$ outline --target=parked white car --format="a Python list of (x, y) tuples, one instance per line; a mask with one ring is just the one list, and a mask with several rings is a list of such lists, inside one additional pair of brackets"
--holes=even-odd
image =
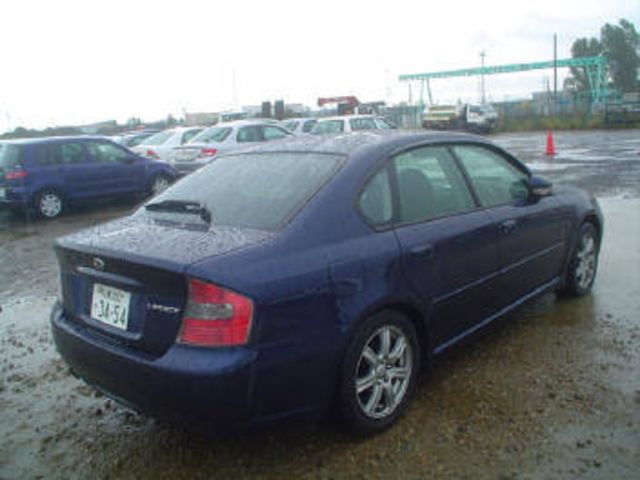
[(301, 135), (310, 133), (313, 126), (317, 123), (318, 119), (316, 118), (295, 118), (291, 119), (283, 120), (280, 124), (290, 131), (295, 135)]
[(355, 131), (370, 130), (395, 129), (397, 127), (383, 117), (374, 115), (350, 115), (346, 116), (330, 117), (319, 119), (309, 133), (316, 134), (343, 133), (347, 133)]
[(203, 127), (177, 127), (171, 129), (165, 130), (157, 133), (149, 137), (138, 145), (132, 148), (134, 152), (147, 157), (162, 161), (169, 161), (172, 153), (175, 148), (188, 142), (203, 130)]
[(254, 143), (283, 139), (292, 135), (290, 131), (268, 120), (240, 120), (226, 123), (222, 123), (204, 130), (197, 135), (187, 144), (173, 149), (170, 160), (178, 174), (183, 175), (195, 171), (213, 160), (218, 154), (250, 145)]

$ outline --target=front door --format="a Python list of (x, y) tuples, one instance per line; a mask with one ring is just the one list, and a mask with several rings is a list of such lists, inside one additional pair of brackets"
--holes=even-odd
[(397, 155), (392, 162), (396, 178), (399, 206), (396, 234), (403, 253), (404, 270), (410, 284), (430, 308), (429, 332), (436, 351), (497, 311), (499, 306), (497, 234), (492, 216), (486, 211), (479, 209), (457, 164), (447, 148), (442, 145), (417, 148)]
[(507, 306), (551, 281), (558, 275), (561, 270), (565, 247), (564, 228), (565, 217), (558, 202), (553, 196), (534, 199), (530, 199), (526, 183), (529, 174), (499, 151), (481, 145), (461, 145), (453, 147), (454, 153), (460, 160), (468, 175), (480, 202), (487, 210), (493, 219), (499, 238), (501, 277), (502, 306)]

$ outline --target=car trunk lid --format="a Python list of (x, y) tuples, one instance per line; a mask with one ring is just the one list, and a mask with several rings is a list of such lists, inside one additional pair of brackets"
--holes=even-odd
[(261, 231), (174, 223), (133, 216), (60, 239), (55, 246), (60, 267), (63, 305), (67, 317), (85, 329), (87, 333), (107, 342), (140, 351), (152, 356), (161, 355), (176, 341), (188, 297), (187, 271), (190, 265), (211, 256), (220, 255), (264, 241), (272, 235)]

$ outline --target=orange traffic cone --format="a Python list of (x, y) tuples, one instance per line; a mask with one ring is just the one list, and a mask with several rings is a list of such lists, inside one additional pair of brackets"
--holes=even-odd
[(548, 131), (546, 145), (546, 152), (545, 150), (546, 155), (551, 156), (555, 155), (555, 149), (552, 131), (549, 129)]

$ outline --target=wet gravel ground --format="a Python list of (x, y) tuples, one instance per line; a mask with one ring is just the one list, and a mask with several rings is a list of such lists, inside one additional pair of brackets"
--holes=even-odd
[(311, 425), (300, 424), (235, 436), (213, 437), (171, 426), (124, 409), (72, 377), (54, 350), (48, 324), (48, 312), (57, 292), (57, 271), (50, 244), (57, 236), (125, 214), (134, 206), (123, 205), (80, 211), (54, 222), (26, 222), (0, 214), (0, 478), (362, 478), (458, 478), (521, 479), (537, 478), (636, 479), (640, 468), (640, 234), (640, 131), (559, 133), (555, 139), (559, 154), (553, 159), (543, 157), (544, 134), (498, 135), (493, 139), (529, 163), (533, 170), (556, 182), (583, 186), (600, 196), (607, 223), (598, 276), (592, 296), (577, 300), (558, 299), (551, 293), (531, 303), (465, 345), (438, 359), (432, 370), (421, 375), (415, 400), (397, 426), (382, 435), (366, 440), (350, 437), (331, 424)]

